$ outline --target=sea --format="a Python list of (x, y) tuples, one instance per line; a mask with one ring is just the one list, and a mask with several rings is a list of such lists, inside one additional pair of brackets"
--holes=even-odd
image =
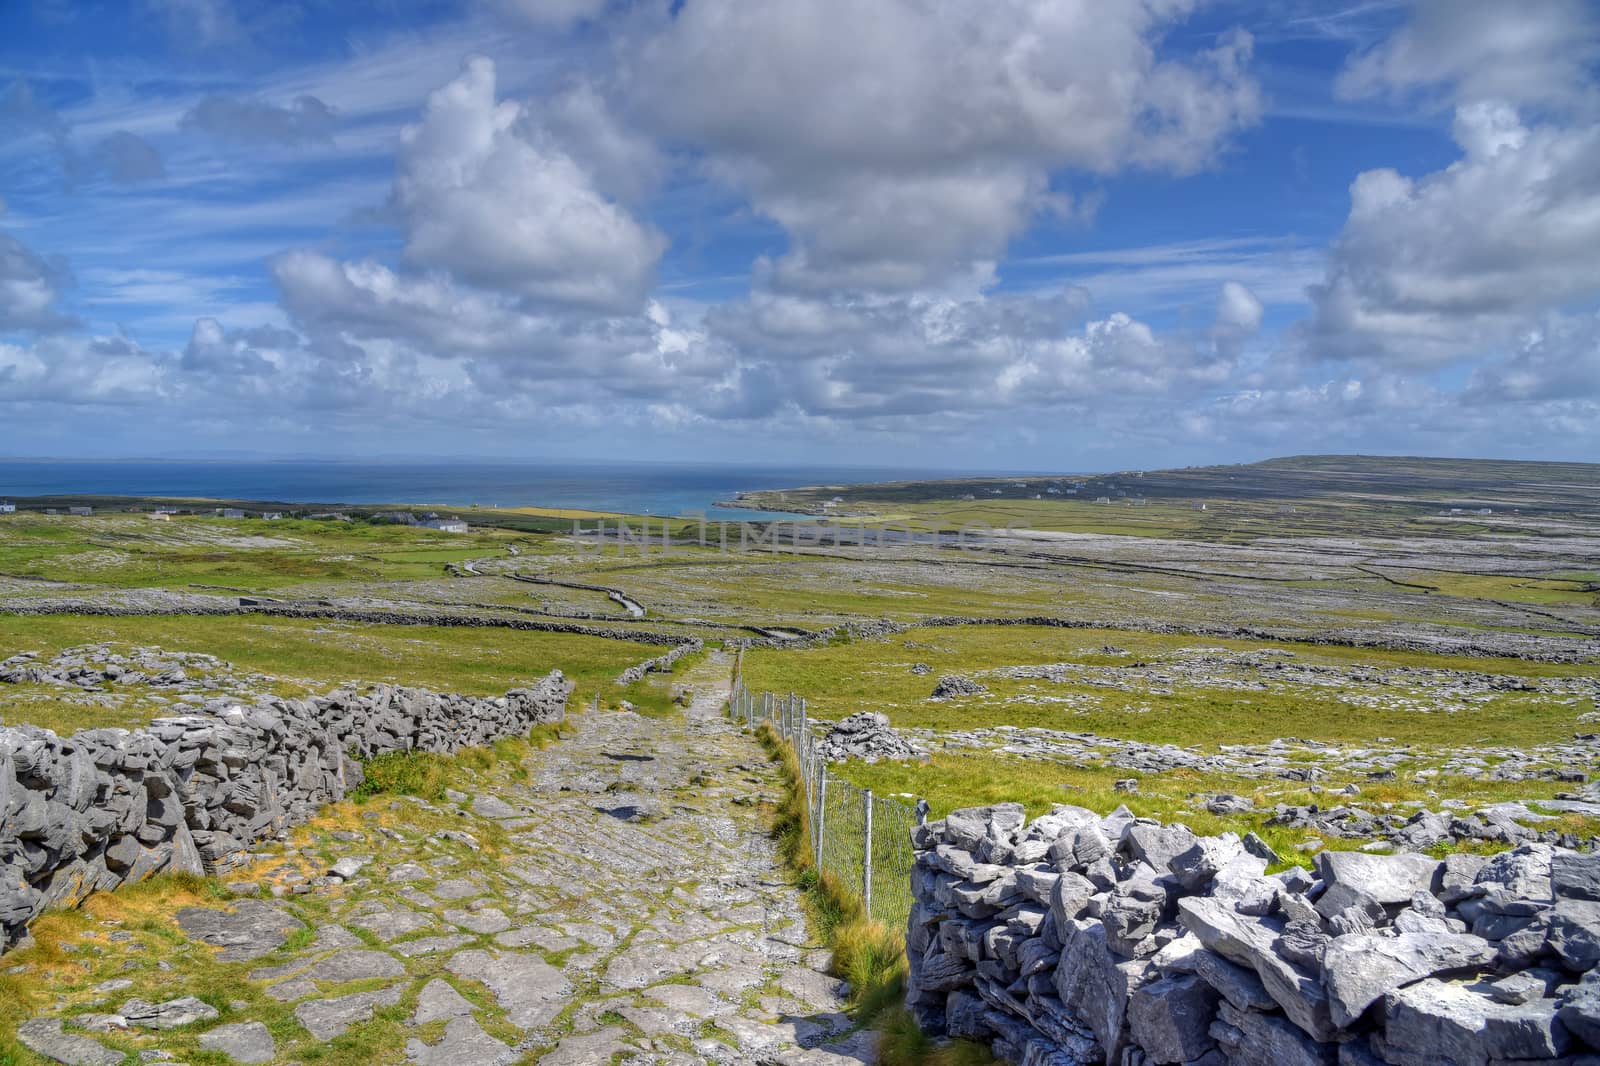
[(963, 471), (861, 466), (792, 466), (664, 462), (494, 461), (407, 462), (310, 460), (219, 460), (215, 461), (0, 459), (0, 497), (55, 495), (173, 496), (327, 504), (407, 504), (441, 506), (540, 507), (676, 516), (697, 511), (728, 521), (788, 517), (782, 513), (716, 506), (747, 490), (1018, 473), (1014, 471)]

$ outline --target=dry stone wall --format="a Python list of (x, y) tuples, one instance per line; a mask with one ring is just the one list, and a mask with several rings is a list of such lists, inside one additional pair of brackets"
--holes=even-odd
[(1197, 1066), (1483, 1066), (1530, 1062), (1600, 1063), (1600, 857), (1533, 842), (1495, 856), (1323, 852), (1310, 872), (1298, 867), (1267, 876), (1271, 851), (1254, 836), (1197, 837), (1184, 827), (1135, 818), (1124, 807), (1108, 816), (1064, 805), (1028, 824), (1015, 804), (958, 811), (916, 829), (907, 1002), (927, 1031), (988, 1041), (1002, 1058), (1028, 1066), (1190, 1064)]
[(232, 705), (185, 716), (161, 718), (139, 731), (102, 728), (65, 737), (31, 726), (0, 728), (0, 948), (19, 940), (31, 920), (49, 906), (74, 904), (89, 894), (169, 870), (221, 874), (243, 863), (249, 846), (311, 817), (322, 805), (342, 799), (363, 780), (359, 760), (387, 752), (416, 750), (443, 753), (525, 734), (536, 724), (561, 720), (574, 685), (555, 670), (536, 685), (487, 699), (385, 685), (361, 693), (348, 687), (313, 699), (264, 698), (252, 706)]

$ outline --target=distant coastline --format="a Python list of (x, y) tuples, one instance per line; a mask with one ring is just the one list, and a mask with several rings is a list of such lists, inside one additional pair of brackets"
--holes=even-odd
[(88, 497), (264, 503), (335, 508), (342, 506), (533, 507), (672, 517), (703, 511), (706, 517), (733, 520), (794, 517), (794, 512), (763, 509), (745, 498), (752, 494), (821, 485), (866, 483), (956, 476), (948, 472), (877, 467), (773, 466), (689, 463), (477, 462), (398, 463), (327, 460), (144, 460), (0, 459), (0, 499)]

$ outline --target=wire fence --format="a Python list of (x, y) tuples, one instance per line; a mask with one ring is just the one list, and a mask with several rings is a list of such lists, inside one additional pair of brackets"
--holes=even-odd
[(915, 859), (911, 839), (911, 829), (926, 819), (926, 806), (919, 801), (915, 807), (897, 799), (880, 797), (830, 773), (827, 762), (819, 752), (819, 739), (808, 722), (805, 699), (792, 694), (754, 693), (744, 686), (741, 673), (735, 680), (729, 701), (729, 716), (753, 730), (768, 722), (797, 756), (805, 787), (815, 866), (858, 894), (868, 915), (895, 928), (904, 928), (912, 906), (910, 877)]

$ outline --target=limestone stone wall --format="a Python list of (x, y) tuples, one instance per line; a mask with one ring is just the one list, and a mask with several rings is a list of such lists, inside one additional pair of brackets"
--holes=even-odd
[(1190, 1064), (1268, 1066), (1478, 1066), (1522, 1061), (1600, 1062), (1600, 857), (1534, 842), (1494, 856), (1323, 852), (1312, 868), (1267, 875), (1271, 851), (1255, 837), (1197, 837), (1181, 826), (1134, 818), (1124, 807), (1108, 816), (1064, 805), (1028, 824), (1019, 805), (962, 810), (915, 830), (914, 906), (908, 927), (909, 1005), (927, 1031), (988, 1041), (1002, 1058), (1028, 1066)]
[(33, 726), (0, 728), (0, 948), (21, 938), (30, 920), (52, 905), (71, 905), (91, 893), (170, 869), (219, 874), (243, 863), (248, 846), (312, 816), (321, 806), (343, 798), (362, 781), (359, 760), (385, 752), (415, 750), (445, 753), (527, 733), (536, 724), (560, 720), (574, 685), (555, 670), (535, 686), (484, 699), (388, 685), (364, 692), (346, 688), (312, 699), (263, 698), (257, 703), (156, 720), (142, 730), (98, 729), (63, 737)]

